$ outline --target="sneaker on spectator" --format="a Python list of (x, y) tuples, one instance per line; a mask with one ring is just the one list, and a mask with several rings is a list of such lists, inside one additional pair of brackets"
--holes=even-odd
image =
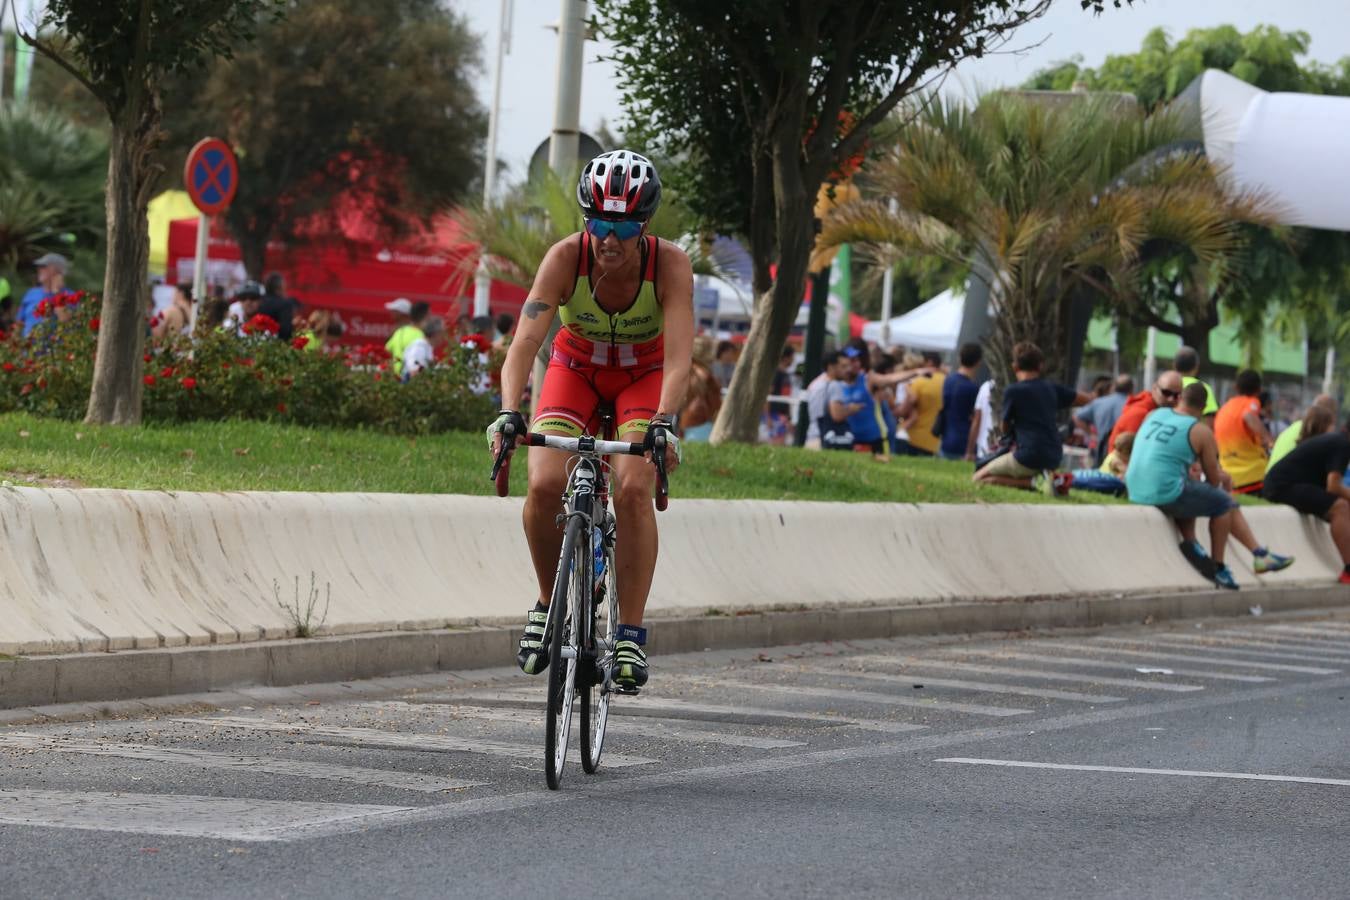
[(1213, 561), (1208, 555), (1198, 541), (1192, 540), (1182, 540), (1179, 545), (1182, 555), (1205, 579), (1214, 580), (1216, 569)]
[(1232, 590), (1238, 590), (1239, 586), (1236, 581), (1230, 569), (1225, 565), (1220, 564), (1216, 570), (1213, 579), (1216, 585), (1222, 588)]
[(1258, 556), (1253, 556), (1253, 569), (1256, 574), (1264, 574), (1279, 571), (1291, 565), (1294, 561), (1293, 556), (1283, 556), (1268, 550)]

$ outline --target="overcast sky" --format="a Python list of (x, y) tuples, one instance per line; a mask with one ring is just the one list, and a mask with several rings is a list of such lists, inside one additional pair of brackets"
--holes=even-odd
[[(1231, 23), (1244, 32), (1259, 24), (1272, 24), (1284, 30), (1305, 30), (1312, 36), (1310, 58), (1330, 63), (1350, 55), (1350, 17), (1334, 11), (1344, 0), (1229, 0), (1221, 5), (1194, 0), (1136, 0), (1134, 7), (1107, 11), (1098, 18), (1082, 11), (1078, 0), (1057, 0), (1045, 17), (1020, 29), (1000, 54), (962, 64), (944, 84), (944, 91), (968, 93), (1021, 83), (1038, 69), (1079, 54), (1088, 66), (1098, 66), (1107, 55), (1137, 51), (1146, 32), (1161, 25), (1177, 38), (1190, 29)], [(561, 0), (515, 0), (510, 54), (505, 58), (497, 155), (511, 167), (510, 181), (519, 176), (534, 149), (551, 133), (557, 60), (557, 35), (548, 25), (558, 22)], [(616, 68), (598, 59), (611, 48), (602, 42), (587, 42), (582, 91), (581, 123), (584, 131), (593, 132), (602, 121), (614, 124), (622, 121)], [(484, 65), (479, 91), (484, 107), (489, 106), (501, 0), (448, 0), (450, 5), (467, 16), (472, 29), (483, 37)]]

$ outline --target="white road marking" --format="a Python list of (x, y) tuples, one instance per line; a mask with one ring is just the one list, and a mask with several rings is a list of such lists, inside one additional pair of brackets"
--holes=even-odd
[[(710, 743), (764, 750), (806, 746), (804, 742), (773, 738), (767, 738), (688, 728), (681, 725), (629, 720), (619, 722), (616, 716), (610, 718), (607, 728), (610, 734), (699, 743)], [(361, 705), (388, 708), (400, 708), (411, 711), (431, 709), (444, 710), (454, 716), (533, 727), (543, 725), (542, 711), (512, 710), (456, 704), (428, 703), (409, 703), (405, 701), (385, 701)]]
[(1089, 652), (1106, 652), (1125, 655), (1211, 664), (1229, 665), (1238, 667), (1321, 675), (1340, 673), (1340, 669), (1252, 661), (1228, 657), (1204, 655), (1189, 655), (1166, 651), (1160, 652), (1149, 650), (1134, 650), (1114, 646), (1118, 644), (1146, 645), (1151, 642), (1107, 637), (1101, 637), (1090, 643), (1080, 643), (1052, 641), (1037, 644), (1045, 648), (1058, 647)]
[(926, 687), (951, 688), (978, 692), (1032, 696), (1073, 702), (1100, 703), (1122, 702), (1124, 698), (1112, 696), (976, 681), (932, 677), (926, 674), (888, 674), (819, 666), (805, 666), (793, 670), (807, 673), (828, 676), (839, 676), (911, 686), (918, 682)]
[[(464, 752), (534, 760), (540, 758), (543, 753), (541, 736), (538, 746), (527, 746), (488, 740), (447, 735), (387, 732), (380, 729), (323, 725), (305, 722), (278, 722), (242, 717), (180, 718), (173, 720), (197, 725), (270, 732), (339, 741), (363, 746), (435, 752)], [(657, 760), (642, 757), (605, 754), (606, 765), (624, 767), (655, 764)]]
[[(278, 834), (276, 840), (293, 841), (333, 837), (377, 827), (391, 827), (466, 818), (485, 814), (537, 808), (547, 804), (575, 802), (578, 793), (603, 797), (639, 794), (656, 789), (735, 778), (754, 778), (776, 773), (862, 760), (898, 757), (910, 753), (1025, 736), (1027, 722), (982, 726), (962, 731), (909, 736), (892, 741), (870, 742), (857, 746), (780, 755), (599, 781), (580, 782), (576, 791), (552, 792), (536, 789), (506, 795), (469, 799), (385, 815), (368, 822), (323, 824)], [(1221, 707), (1256, 700), (1297, 696), (1309, 687), (1304, 683), (1250, 689), (1240, 693), (1222, 693), (1156, 702), (1135, 703), (1034, 721), (1037, 734)], [(1327, 688), (1350, 688), (1350, 678), (1339, 678), (1320, 685)]]
[(459, 780), (412, 773), (267, 757), (229, 754), (182, 747), (159, 747), (141, 744), (101, 743), (19, 732), (0, 734), (0, 746), (68, 753), (115, 757), (218, 769), (237, 769), (296, 777), (326, 780), (362, 785), (435, 793), (482, 785), (488, 782)]
[(1204, 690), (1204, 686), (1150, 680), (1128, 679), (1064, 672), (939, 660), (927, 658), (912, 658), (864, 655), (851, 659), (881, 664), (912, 666), (919, 668), (936, 668), (995, 675), (1081, 683), (1173, 692), (1190, 692)]
[(1064, 764), (990, 759), (953, 757), (934, 760), (938, 762), (990, 766), (1131, 774), (1195, 777), (1263, 781), (1350, 786), (1350, 780), (1294, 776), (1190, 770)]
[(1227, 653), (1244, 654), (1280, 659), (1333, 663), (1350, 663), (1350, 656), (1339, 656), (1318, 651), (1291, 652), (1288, 645), (1253, 639), (1226, 637), (1202, 633), (1192, 634), (1178, 633), (1151, 637), (1150, 642), (1179, 649), (1190, 649), (1198, 645), (1222, 650)]
[[(820, 726), (850, 726), (865, 730), (889, 733), (899, 733), (923, 729), (928, 726), (853, 717), (828, 713), (805, 713), (755, 707), (698, 703), (674, 698), (659, 698), (645, 693), (637, 698), (619, 698), (610, 707), (610, 716), (629, 717), (653, 716), (692, 719), (712, 717), (718, 721), (742, 721), (746, 719), (788, 720)], [(472, 701), (492, 704), (507, 703), (520, 703), (535, 699), (537, 691), (533, 689), (524, 689), (527, 693), (519, 690), (490, 693), (477, 693), (460, 696), (447, 695), (449, 702)]]
[[(1138, 664), (1060, 655), (1026, 653), (1012, 650), (981, 650), (958, 648), (945, 648), (947, 652), (964, 657), (972, 657), (1025, 660), (1029, 662), (1059, 664), (1070, 666), (1115, 669), (1136, 670)], [(1259, 683), (1277, 680), (1266, 676), (1251, 676), (1200, 670), (1173, 668), (1173, 672), (1180, 676), (1249, 683)]]
[(414, 811), (408, 807), (238, 799), (201, 796), (22, 789), (0, 789), (0, 824), (221, 839), (238, 842), (296, 839), (308, 829), (319, 826), (364, 827), (367, 822), (377, 821), (379, 816)]
[[(934, 700), (859, 690), (835, 689), (796, 684), (768, 684), (744, 680), (732, 681), (722, 679), (714, 682), (721, 686), (800, 696), (809, 696), (839, 700), (854, 700), (868, 703), (957, 712), (967, 714), (1000, 717), (1031, 714), (1033, 710)], [(706, 682), (712, 685), (712, 679)]]

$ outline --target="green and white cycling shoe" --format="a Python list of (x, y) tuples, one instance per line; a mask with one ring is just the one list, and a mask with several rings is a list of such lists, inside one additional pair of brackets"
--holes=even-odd
[(535, 607), (528, 612), (526, 624), (519, 642), (517, 661), (522, 671), (531, 675), (539, 674), (547, 667), (549, 662), (547, 649), (543, 644), (548, 616), (548, 607), (537, 603)]
[(646, 684), (648, 679), (648, 665), (644, 647), (646, 635), (645, 629), (621, 624), (616, 631), (615, 651), (610, 676), (615, 686), (624, 691), (634, 691)]

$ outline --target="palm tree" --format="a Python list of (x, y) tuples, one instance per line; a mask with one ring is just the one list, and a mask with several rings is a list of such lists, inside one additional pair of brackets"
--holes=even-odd
[[(1006, 93), (986, 96), (975, 108), (936, 100), (895, 129), (894, 144), (869, 171), (880, 197), (840, 207), (825, 221), (818, 246), (825, 249), (849, 241), (858, 253), (887, 261), (901, 252), (928, 253), (972, 264), (991, 275), (994, 320), (987, 351), (996, 372), (1009, 372), (1013, 344), (1032, 339), (1047, 353), (1047, 373), (1062, 373), (1069, 354), (1070, 311), (1076, 295), (1091, 288), (1122, 307), (1135, 299), (1144, 248), (1187, 257), (1196, 284), (1209, 287), (1231, 277), (1230, 264), (1241, 243), (1239, 222), (1261, 220), (1259, 197), (1226, 197), (1208, 160), (1185, 148), (1186, 137), (1177, 119), (1164, 113), (1150, 115), (1092, 95), (1057, 103)], [(1212, 303), (1211, 291), (1196, 291), (1197, 302)], [(898, 200), (898, 211), (889, 212), (886, 197)]]
[[(104, 187), (107, 174), (107, 140), (97, 132), (74, 124), (59, 113), (24, 103), (0, 104), (0, 270), (10, 271), (50, 250), (72, 256), (72, 249), (89, 251), (96, 256), (104, 241)], [(102, 271), (101, 263), (95, 270), (83, 265), (81, 271)]]

